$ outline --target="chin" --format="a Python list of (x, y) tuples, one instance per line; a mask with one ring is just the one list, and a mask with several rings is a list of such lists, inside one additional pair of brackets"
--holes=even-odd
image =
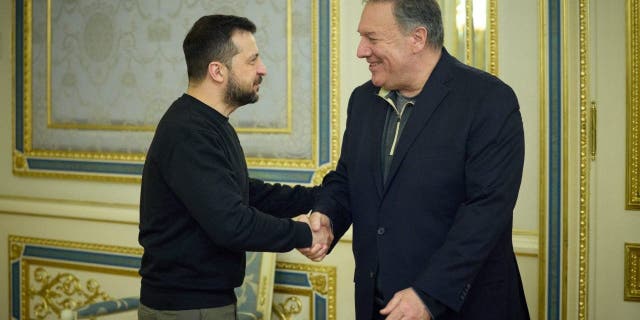
[(371, 80), (374, 85), (378, 87), (383, 87), (384, 83), (385, 82), (379, 79), (373, 78)]

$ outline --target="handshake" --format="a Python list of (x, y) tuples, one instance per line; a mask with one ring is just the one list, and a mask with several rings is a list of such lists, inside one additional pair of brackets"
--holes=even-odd
[(313, 261), (319, 262), (326, 256), (334, 238), (330, 219), (325, 214), (316, 211), (309, 215), (303, 214), (294, 218), (295, 221), (304, 222), (308, 224), (311, 230), (312, 236), (312, 243), (311, 247), (305, 248), (300, 248), (297, 250), (308, 258)]

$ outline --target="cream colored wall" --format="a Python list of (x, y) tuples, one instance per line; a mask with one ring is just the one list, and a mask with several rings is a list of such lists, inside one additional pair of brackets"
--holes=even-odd
[[(34, 237), (137, 247), (137, 205), (139, 194), (139, 184), (134, 184), (60, 179), (21, 177), (12, 175), (12, 101), (13, 85), (11, 65), (11, 23), (13, 11), (11, 0), (0, 0), (0, 116), (0, 196), (0, 274), (8, 275), (7, 238), (9, 234)], [(499, 60), (500, 76), (516, 90), (522, 107), (527, 137), (527, 151), (526, 170), (521, 199), (518, 203), (515, 227), (519, 232), (513, 237), (533, 319), (537, 313), (538, 267), (538, 252), (537, 231), (538, 207), (537, 198), (538, 190), (537, 125), (538, 91), (536, 87), (538, 67), (534, 58), (525, 60), (520, 58), (537, 52), (537, 21), (526, 14), (537, 9), (535, 4), (506, 1), (499, 1)], [(362, 5), (360, 1), (340, 0), (340, 73), (341, 129), (345, 126), (347, 101), (353, 88), (370, 78), (366, 65), (355, 57), (359, 36), (356, 31)], [(337, 319), (353, 319), (353, 259), (348, 235), (320, 265), (337, 266)], [(9, 290), (7, 281), (0, 281), (0, 311), (0, 318), (7, 316), (9, 308)], [(311, 263), (296, 252), (278, 255), (278, 261)], [(521, 19), (532, 19), (533, 27), (527, 27)], [(524, 30), (527, 37), (520, 36)]]
[(499, 77), (513, 88), (519, 100), (525, 133), (525, 161), (521, 188), (514, 214), (514, 245), (532, 320), (540, 316), (538, 290), (544, 290), (544, 281), (540, 280), (539, 267), (539, 223), (541, 208), (540, 200), (545, 198), (545, 190), (540, 187), (540, 166), (544, 164), (545, 160), (540, 151), (540, 131), (546, 129), (540, 118), (541, 102), (545, 100), (544, 89), (540, 87), (541, 67), (540, 59), (545, 53), (545, 49), (540, 46), (540, 36), (545, 32), (539, 20), (539, 6), (541, 1), (498, 1), (498, 61)]

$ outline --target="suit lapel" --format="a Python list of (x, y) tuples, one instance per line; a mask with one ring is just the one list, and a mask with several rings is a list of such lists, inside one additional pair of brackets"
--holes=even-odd
[(450, 89), (445, 84), (452, 76), (449, 69), (450, 61), (448, 53), (443, 48), (442, 56), (420, 94), (417, 96), (413, 110), (407, 123), (401, 134), (389, 171), (389, 175), (383, 189), (383, 196), (386, 191), (388, 186), (393, 180), (403, 160), (413, 143), (419, 135), (423, 128), (427, 125), (432, 114), (437, 109), (444, 98), (448, 93)]

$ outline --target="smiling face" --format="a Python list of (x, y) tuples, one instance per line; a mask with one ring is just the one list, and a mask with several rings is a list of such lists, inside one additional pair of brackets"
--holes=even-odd
[(258, 101), (260, 84), (263, 78), (267, 73), (266, 68), (259, 55), (258, 49), (253, 34), (246, 31), (236, 31), (232, 37), (232, 40), (238, 50), (237, 54), (233, 56), (225, 95), (225, 101), (228, 105), (237, 107)]
[(397, 23), (393, 14), (393, 2), (371, 2), (366, 4), (363, 10), (358, 29), (361, 38), (357, 51), (358, 58), (366, 59), (369, 65), (369, 69), (372, 75), (372, 81), (374, 85), (390, 90), (396, 89), (400, 90), (407, 86), (411, 86), (409, 76), (412, 71), (411, 48), (411, 35), (402, 31)]

